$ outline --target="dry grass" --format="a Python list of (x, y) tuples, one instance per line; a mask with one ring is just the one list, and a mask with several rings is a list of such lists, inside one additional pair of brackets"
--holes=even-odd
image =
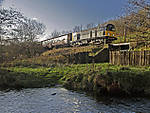
[(86, 46), (82, 47), (78, 47), (64, 48), (55, 49), (48, 51), (45, 52), (41, 55), (44, 56), (56, 56), (63, 55), (74, 54), (84, 52), (92, 52), (93, 49), (97, 48), (97, 46)]
[(44, 52), (41, 56), (32, 58), (30, 58), (22, 60), (16, 60), (12, 62), (8, 63), (4, 63), (2, 66), (12, 67), (13, 66), (20, 66), (27, 67), (31, 66), (32, 67), (33, 65), (40, 66), (49, 66), (55, 64), (59, 64), (74, 63), (78, 63), (76, 62), (80, 63), (85, 61), (83, 60), (86, 60), (86, 56), (87, 54), (87, 58), (90, 54), (88, 53), (96, 52), (100, 50), (102, 48), (95, 46), (86, 46), (82, 47), (77, 47), (67, 48), (63, 48), (55, 49)]

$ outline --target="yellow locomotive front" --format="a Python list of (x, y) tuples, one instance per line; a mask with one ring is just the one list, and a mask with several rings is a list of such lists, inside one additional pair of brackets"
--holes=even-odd
[(108, 39), (116, 40), (117, 39), (116, 37), (116, 33), (115, 30), (116, 32), (115, 27), (113, 24), (108, 24), (105, 28), (104, 32), (104, 36)]

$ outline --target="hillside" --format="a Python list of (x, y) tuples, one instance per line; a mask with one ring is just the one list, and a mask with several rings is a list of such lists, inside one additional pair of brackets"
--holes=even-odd
[(101, 49), (102, 51), (102, 47), (96, 46), (85, 46), (83, 47), (78, 47), (64, 48), (54, 49), (52, 50), (48, 50), (41, 54), (40, 56), (21, 60), (16, 60), (12, 62), (8, 63), (4, 63), (1, 65), (6, 66), (26, 66), (24, 67), (28, 66), (32, 67), (32, 66), (34, 67), (35, 65), (40, 66), (49, 66), (59, 64), (72, 64), (83, 63), (87, 63), (92, 59), (88, 59), (90, 58), (94, 55), (96, 55)]

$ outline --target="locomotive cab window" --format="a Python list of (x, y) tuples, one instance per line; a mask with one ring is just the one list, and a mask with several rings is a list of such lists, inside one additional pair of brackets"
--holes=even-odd
[(72, 40), (72, 34), (71, 32), (69, 36), (70, 40), (71, 42)]
[(95, 30), (95, 37), (97, 37), (97, 30)]
[(90, 31), (90, 37), (92, 37), (92, 31)]
[(109, 24), (106, 26), (106, 30), (111, 31), (115, 31), (115, 26), (113, 24)]
[(77, 34), (77, 40), (80, 40), (80, 34)]

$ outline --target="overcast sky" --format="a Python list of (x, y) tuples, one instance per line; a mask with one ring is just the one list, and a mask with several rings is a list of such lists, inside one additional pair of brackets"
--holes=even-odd
[(16, 8), (23, 13), (24, 13), (25, 16), (32, 18), (36, 18), (41, 22), (45, 24), (47, 28), (47, 33), (49, 33), (55, 30), (59, 31), (72, 29), (75, 25), (85, 25), (89, 23), (101, 23), (109, 19), (114, 18), (122, 14), (123, 12), (123, 8), (126, 4), (127, 2), (127, 0), (5, 0), (2, 5), (7, 8), (11, 7)]

